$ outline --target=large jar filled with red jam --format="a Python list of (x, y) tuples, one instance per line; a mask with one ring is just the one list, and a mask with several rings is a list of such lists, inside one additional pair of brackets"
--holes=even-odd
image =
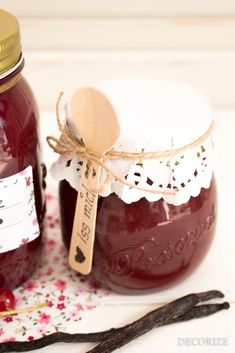
[(0, 9), (0, 288), (14, 288), (28, 279), (36, 267), (40, 254), (43, 229), (44, 205), (42, 191), (42, 165), (40, 159), (40, 150), (38, 134), (38, 111), (34, 96), (29, 85), (22, 75), (22, 70), (24, 66), (24, 61), (21, 50), (19, 25), (15, 17)]
[[(115, 151), (135, 152), (160, 152), (154, 158), (122, 159), (104, 160), (108, 168), (129, 182), (133, 187), (111, 178), (99, 195), (92, 271), (90, 276), (103, 285), (124, 293), (140, 293), (161, 288), (183, 279), (193, 272), (206, 256), (214, 237), (217, 214), (216, 201), (216, 186), (212, 168), (212, 148), (211, 133), (213, 124), (211, 110), (208, 101), (203, 95), (187, 84), (171, 81), (164, 81), (149, 79), (131, 78), (111, 81), (96, 85), (112, 103), (120, 123), (120, 138), (114, 147)], [(52, 168), (52, 173), (60, 181), (59, 190), (62, 232), (65, 245), (69, 250), (81, 167), (86, 161), (76, 155), (62, 155)], [(100, 178), (105, 179), (105, 174), (103, 170)]]

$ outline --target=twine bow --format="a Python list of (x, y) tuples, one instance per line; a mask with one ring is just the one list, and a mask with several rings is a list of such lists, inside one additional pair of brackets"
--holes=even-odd
[(103, 163), (103, 158), (111, 160), (117, 159), (126, 160), (134, 160), (157, 159), (161, 158), (172, 157), (195, 147), (207, 139), (211, 133), (214, 127), (214, 123), (212, 123), (207, 131), (196, 140), (189, 144), (179, 148), (169, 150), (150, 152), (142, 152), (138, 153), (110, 150), (104, 155), (100, 155), (86, 148), (82, 140), (80, 140), (70, 131), (68, 124), (62, 124), (60, 117), (59, 110), (60, 103), (64, 92), (60, 92), (56, 105), (56, 116), (58, 127), (61, 133), (61, 137), (59, 139), (53, 136), (47, 136), (47, 144), (52, 148), (54, 152), (63, 155), (77, 155), (87, 161), (87, 176), (91, 186), (93, 175), (93, 167), (96, 165), (100, 166), (102, 170), (107, 174), (105, 180), (100, 186), (95, 189), (91, 187), (91, 191), (95, 193), (99, 193), (103, 191), (112, 178), (131, 188), (138, 190), (155, 194), (168, 195), (175, 195), (176, 191), (172, 189), (159, 190), (140, 187), (129, 182), (124, 178), (115, 173)]

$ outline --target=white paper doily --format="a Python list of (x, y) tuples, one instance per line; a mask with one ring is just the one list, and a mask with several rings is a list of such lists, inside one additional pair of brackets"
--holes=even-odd
[[(212, 114), (208, 100), (192, 87), (184, 83), (177, 82), (135, 78), (130, 78), (104, 82), (95, 86), (105, 94), (113, 105), (120, 123), (120, 138), (114, 150), (130, 152), (150, 152), (162, 150), (169, 150), (181, 147), (191, 143), (204, 134), (212, 124)], [(162, 198), (171, 204), (179, 205), (188, 201), (191, 196), (197, 196), (202, 188), (209, 188), (212, 175), (212, 141), (209, 137), (201, 144), (178, 155), (171, 157), (148, 160), (137, 160), (133, 161), (121, 160), (104, 161), (111, 170), (131, 183), (139, 187), (159, 190), (174, 189), (175, 195), (154, 194), (149, 192), (140, 191), (122, 184), (118, 181), (112, 180), (99, 195), (106, 196), (114, 192), (127, 204), (138, 200), (143, 197), (150, 201), (155, 201)], [(77, 156), (62, 156), (53, 165), (51, 171), (54, 178), (58, 180), (66, 179), (72, 187), (78, 190), (81, 166), (84, 161)], [(101, 173), (101, 181), (105, 179), (105, 172)]]

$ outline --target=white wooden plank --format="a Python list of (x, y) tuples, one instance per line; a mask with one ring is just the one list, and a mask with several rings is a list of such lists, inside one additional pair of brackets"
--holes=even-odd
[(50, 1), (42, 0), (37, 2), (30, 0), (1, 0), (1, 7), (16, 14), (17, 16), (26, 17), (91, 17), (121, 17), (126, 16), (130, 17), (141, 16), (181, 16), (190, 15), (194, 16), (221, 15), (235, 15), (235, 2), (232, 0), (208, 0), (204, 1), (188, 0), (131, 0), (70, 0), (69, 2), (64, 0), (56, 0)]
[(144, 50), (149, 49), (177, 49), (181, 48), (192, 49), (235, 49), (235, 17), (223, 17), (213, 18), (204, 17), (200, 18), (169, 18), (105, 19), (24, 19), (20, 22), (24, 48), (36, 50), (42, 49), (55, 50), (59, 49), (70, 50), (87, 50), (114, 49), (118, 50), (125, 49), (129, 49), (133, 50), (138, 49)]
[(63, 90), (69, 95), (80, 86), (103, 80), (110, 79), (117, 77), (134, 76), (142, 76), (153, 77), (163, 79), (172, 79), (186, 81), (192, 84), (207, 95), (214, 106), (235, 106), (235, 92), (234, 88), (235, 76), (235, 51), (224, 52), (210, 51), (191, 51), (183, 50), (181, 51), (67, 51), (39, 52), (25, 51), (26, 61), (25, 74), (31, 83), (38, 99), (39, 103), (41, 109), (53, 109), (54, 107), (56, 98), (60, 90)]

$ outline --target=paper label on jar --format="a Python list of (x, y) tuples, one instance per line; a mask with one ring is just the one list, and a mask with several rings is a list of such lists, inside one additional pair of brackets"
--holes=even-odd
[(33, 178), (31, 165), (21, 172), (0, 180), (0, 254), (17, 248), (33, 240), (39, 236), (40, 232), (36, 211)]

